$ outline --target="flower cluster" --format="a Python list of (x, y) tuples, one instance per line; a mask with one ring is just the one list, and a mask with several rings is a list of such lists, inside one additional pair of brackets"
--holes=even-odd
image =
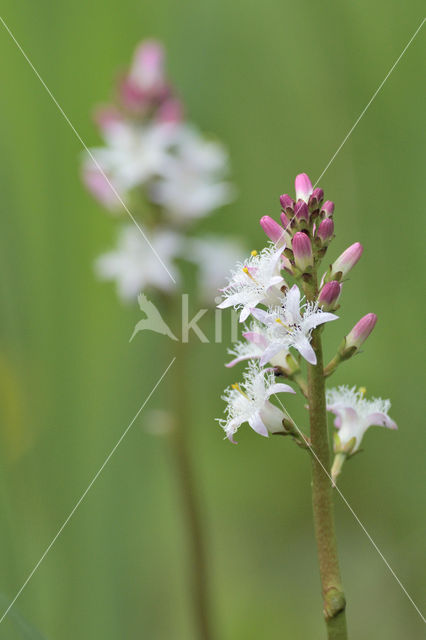
[[(259, 221), (270, 242), (260, 252), (254, 251), (245, 261), (237, 263), (226, 286), (222, 290), (223, 298), (218, 307), (222, 309), (232, 307), (238, 311), (240, 323), (252, 318), (249, 325), (244, 326), (242, 340), (228, 350), (233, 359), (225, 365), (231, 367), (248, 360), (248, 368), (241, 386), (237, 382), (225, 392), (227, 418), (219, 421), (229, 439), (234, 443), (234, 434), (245, 421), (258, 433), (265, 436), (271, 433), (299, 434), (304, 442), (308, 442), (289, 416), (269, 401), (271, 396), (292, 389), (286, 385), (274, 383), (274, 376), (284, 376), (297, 385), (309, 401), (311, 389), (302, 372), (303, 361), (314, 370), (321, 365), (320, 377), (328, 378), (341, 363), (357, 353), (374, 328), (378, 317), (372, 313), (365, 315), (345, 337), (332, 360), (323, 369), (313, 339), (313, 333), (319, 335), (326, 323), (336, 320), (346, 276), (359, 260), (363, 251), (362, 245), (356, 242), (343, 252), (320, 277), (319, 267), (334, 236), (334, 202), (325, 199), (322, 189), (313, 187), (307, 174), (299, 174), (295, 181), (295, 200), (287, 194), (280, 195), (281, 212), (279, 222), (270, 216), (263, 216)], [(358, 451), (363, 434), (370, 425), (379, 424), (393, 429), (397, 426), (387, 415), (391, 403), (379, 399), (365, 400), (362, 391), (341, 387), (327, 392), (327, 408), (336, 415), (334, 449), (336, 456), (332, 471), (333, 481), (340, 471), (343, 460)], [(294, 285), (286, 283), (289, 278), (295, 279)]]
[[(226, 180), (228, 169), (228, 158), (224, 147), (218, 142), (207, 138), (185, 119), (183, 106), (165, 73), (163, 48), (157, 41), (145, 41), (137, 47), (130, 70), (119, 79), (114, 104), (107, 105), (96, 111), (95, 118), (104, 144), (85, 153), (83, 164), (83, 180), (92, 195), (109, 211), (122, 214), (124, 221), (120, 230), (117, 249), (98, 259), (97, 268), (99, 276), (117, 281), (119, 294), (125, 299), (134, 299), (143, 287), (151, 286), (169, 293), (180, 277), (174, 265), (176, 258), (189, 258), (198, 266), (201, 292), (218, 288), (224, 273), (217, 273), (217, 282), (212, 282), (213, 275), (206, 268), (205, 247), (213, 242), (216, 258), (228, 271), (231, 265), (230, 257), (241, 252), (238, 243), (211, 238), (193, 238), (187, 243), (188, 232), (196, 221), (232, 200), (235, 190)], [(138, 224), (133, 224), (126, 217), (126, 207)]]

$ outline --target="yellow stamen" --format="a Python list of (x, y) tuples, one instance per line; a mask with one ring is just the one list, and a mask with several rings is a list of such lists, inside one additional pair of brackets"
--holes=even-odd
[(250, 273), (248, 268), (247, 267), (243, 267), (243, 269), (242, 269), (245, 274), (246, 272), (246, 275), (255, 282), (256, 282), (252, 275)]
[(276, 318), (275, 322), (283, 326), (285, 329), (290, 330), (290, 328), (284, 323), (283, 322), (280, 318)]
[(231, 385), (232, 389), (236, 390), (240, 393), (245, 397), (248, 398), (247, 394), (241, 390), (239, 383), (234, 383)]
[(257, 250), (252, 250), (251, 252), (251, 256), (253, 256), (253, 257), (258, 255), (258, 254)]
[(359, 393), (360, 393), (362, 397), (364, 397), (367, 391), (366, 387), (359, 387)]

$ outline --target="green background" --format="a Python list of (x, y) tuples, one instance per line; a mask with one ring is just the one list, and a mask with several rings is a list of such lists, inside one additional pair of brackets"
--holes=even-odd
[[(113, 243), (117, 227), (83, 189), (79, 178), (80, 144), (4, 28), (0, 25), (0, 106), (1, 272), (0, 413), (0, 589), (5, 603), (12, 598), (170, 361), (171, 341), (145, 332), (127, 343), (139, 315), (136, 305), (121, 306), (111, 285), (96, 282), (92, 260)], [(88, 146), (99, 142), (90, 114), (94, 105), (109, 98), (115, 71), (127, 65), (137, 41), (154, 35), (167, 45), (169, 72), (185, 101), (189, 118), (226, 141), (240, 198), (200, 227), (241, 237), (250, 248), (261, 248), (264, 238), (257, 223), (261, 214), (279, 214), (278, 194), (291, 190), (295, 174), (306, 170), (315, 181), (422, 20), (421, 2), (262, 1), (166, 1), (98, 0), (90, 2), (3, 0), (1, 14)], [(380, 320), (362, 355), (341, 368), (332, 382), (365, 385), (369, 394), (391, 397), (399, 432), (372, 429), (365, 438), (365, 451), (347, 465), (339, 487), (416, 603), (424, 603), (424, 444), (423, 326), (424, 191), (420, 179), (424, 145), (422, 129), (425, 33), (423, 28), (321, 181), (327, 197), (336, 201), (336, 239), (329, 253), (332, 259), (354, 240), (364, 243), (365, 253), (345, 288), (340, 320), (327, 329), (326, 352), (329, 357), (345, 332), (365, 313), (375, 311)], [(221, 639), (323, 639), (320, 589), (312, 528), (309, 459), (284, 439), (261, 439), (247, 427), (240, 431), (238, 448), (227, 444), (214, 420), (224, 410), (219, 394), (240, 372), (223, 369), (227, 343), (201, 345), (195, 337), (190, 346), (186, 383), (194, 454), (208, 532), (216, 625)], [(185, 541), (167, 443), (144, 430), (151, 409), (166, 406), (179, 368), (175, 364), (18, 600), (15, 608), (50, 640), (137, 638), (187, 640), (194, 638), (185, 577)], [(424, 637), (422, 620), (346, 506), (336, 497), (339, 545), (352, 639), (400, 640)], [(23, 638), (11, 614), (0, 626), (0, 638)], [(299, 397), (287, 402), (299, 425), (306, 426), (306, 413)], [(200, 326), (212, 336), (212, 314)]]

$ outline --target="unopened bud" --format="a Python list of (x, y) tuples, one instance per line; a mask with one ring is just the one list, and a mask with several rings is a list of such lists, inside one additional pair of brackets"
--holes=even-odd
[(334, 231), (334, 223), (331, 218), (327, 218), (322, 220), (318, 228), (317, 232), (317, 236), (321, 241), (321, 245), (328, 245), (330, 241), (333, 237)]
[(296, 218), (299, 222), (303, 220), (307, 222), (309, 221), (309, 212), (308, 205), (302, 200), (298, 200), (298, 201), (295, 206), (295, 210), (294, 210)]
[(358, 322), (346, 337), (345, 348), (350, 349), (356, 348), (358, 350), (361, 346), (366, 340), (369, 336), (373, 330), (376, 324), (377, 320), (377, 316), (373, 313), (369, 313), (358, 321)]
[(260, 224), (262, 228), (271, 241), (277, 244), (284, 244), (284, 229), (274, 220), (269, 216), (263, 216), (260, 220)]
[(294, 210), (294, 206), (295, 204), (293, 199), (287, 194), (284, 194), (280, 196), (280, 202), (281, 206), (284, 211), (292, 211)]
[(315, 188), (312, 193), (312, 194), (309, 199), (309, 210), (312, 211), (319, 209), (324, 197), (324, 193), (322, 189), (318, 188)]
[(313, 190), (311, 181), (306, 173), (303, 173), (296, 176), (295, 182), (296, 200), (302, 199), (305, 203), (309, 203), (308, 202)]
[(324, 202), (321, 208), (321, 212), (323, 212), (324, 213), (326, 217), (331, 217), (333, 214), (335, 206), (333, 201), (327, 201), (325, 202)]
[(292, 247), (296, 266), (304, 273), (309, 267), (313, 266), (313, 258), (311, 242), (307, 234), (300, 232), (296, 232), (292, 240)]
[(334, 279), (333, 275), (341, 274), (340, 277), (341, 278), (345, 277), (349, 271), (353, 268), (360, 258), (363, 252), (363, 246), (357, 242), (352, 245), (343, 252), (331, 266), (331, 273), (328, 279)]
[(326, 311), (332, 311), (336, 309), (337, 303), (341, 294), (342, 285), (336, 281), (332, 281), (325, 284), (321, 290), (318, 300), (320, 306)]
[(287, 216), (283, 211), (280, 216), (281, 222), (285, 230), (289, 226), (290, 222), (290, 221)]

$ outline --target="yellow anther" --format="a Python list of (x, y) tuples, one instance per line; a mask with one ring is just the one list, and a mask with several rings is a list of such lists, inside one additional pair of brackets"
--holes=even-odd
[(283, 322), (280, 318), (276, 318), (275, 321), (277, 323), (281, 325), (286, 329), (289, 331), (290, 331), (290, 327)]
[(233, 383), (231, 386), (232, 389), (236, 390), (242, 395), (247, 398), (249, 398), (248, 397), (245, 392), (244, 393), (240, 387), (239, 383)]
[(364, 396), (365, 395), (367, 391), (366, 387), (359, 387), (359, 393), (360, 393), (363, 398)]
[(253, 256), (253, 257), (258, 255), (258, 254), (257, 250), (252, 250), (251, 252), (251, 256)]
[(255, 282), (255, 280), (251, 274), (250, 273), (248, 268), (247, 267), (243, 267), (243, 269), (242, 269), (245, 274), (251, 279)]

